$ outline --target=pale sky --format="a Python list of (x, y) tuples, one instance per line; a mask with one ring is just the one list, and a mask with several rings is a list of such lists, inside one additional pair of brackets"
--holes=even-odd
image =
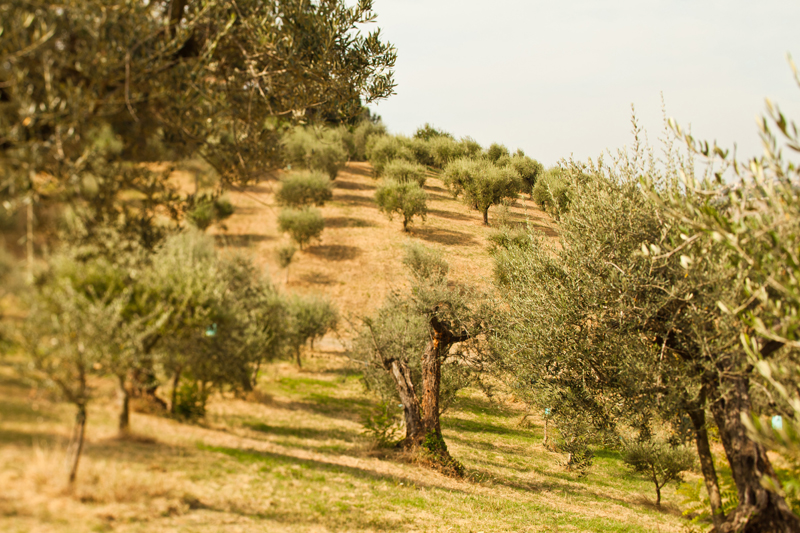
[(630, 108), (632, 104), (653, 145), (662, 131), (661, 95), (663, 91), (667, 114), (684, 126), (691, 126), (695, 136), (730, 147), (736, 142), (741, 157), (762, 153), (754, 119), (764, 111), (765, 96), (778, 103), (784, 113), (800, 121), (800, 88), (796, 87), (785, 56), (789, 52), (800, 66), (800, 1), (776, 0), (593, 0), (482, 0), (375, 0), (374, 6), (383, 37), (397, 46), (396, 95), (371, 108), (381, 116), (392, 133), (412, 134), (425, 121), (459, 136), (471, 136), (485, 146), (497, 141), (551, 165), (570, 154), (580, 161), (631, 143)]

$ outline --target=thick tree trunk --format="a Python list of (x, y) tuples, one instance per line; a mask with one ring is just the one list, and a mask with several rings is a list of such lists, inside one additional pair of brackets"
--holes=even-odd
[(126, 384), (126, 378), (125, 374), (118, 375), (121, 398), (121, 406), (119, 418), (119, 433), (125, 433), (129, 430), (130, 422), (130, 411), (129, 404), (130, 394)]
[(439, 402), (441, 378), (442, 334), (434, 330), (431, 340), (429, 341), (423, 354), (421, 367), (422, 371), (423, 397), (422, 405), (423, 415), (423, 426), (425, 433), (432, 433), (441, 434), (439, 415)]
[(800, 531), (800, 518), (793, 514), (782, 496), (765, 488), (760, 481), (765, 477), (779, 483), (764, 448), (749, 437), (741, 417), (750, 415), (749, 380), (745, 376), (728, 373), (723, 382), (726, 388), (711, 405), (711, 410), (718, 426), (721, 440), (737, 487), (739, 504), (718, 529), (718, 533), (795, 533)]
[(412, 446), (420, 444), (414, 440), (422, 434), (422, 424), (421, 407), (415, 392), (410, 370), (405, 362), (396, 359), (384, 364), (384, 365), (390, 372), (395, 382), (401, 402), (404, 409), (404, 418), (406, 426), (406, 436), (403, 442), (404, 446)]
[(484, 210), (483, 211), (483, 221), (484, 225), (488, 226), (489, 225), (488, 218), (488, 207)]
[(86, 419), (86, 405), (79, 405), (72, 440), (74, 447), (70, 468), (69, 477), (69, 483), (74, 484), (76, 477), (80, 458), (84, 443)]
[(719, 530), (725, 520), (717, 476), (709, 443), (705, 417), (705, 411), (703, 408), (691, 409), (688, 413), (693, 425), (695, 434), (695, 440), (700, 461), (701, 469), (711, 505), (713, 522), (715, 529)]

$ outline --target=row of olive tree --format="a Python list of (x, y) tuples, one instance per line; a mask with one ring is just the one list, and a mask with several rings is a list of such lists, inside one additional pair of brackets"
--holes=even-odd
[(372, 137), (367, 146), (367, 158), (371, 163), (376, 176), (384, 178), (385, 182), (376, 198), (382, 210), (390, 216), (395, 212), (404, 215), (404, 230), (413, 216), (420, 216), (424, 219), (426, 211), (420, 199), (424, 193), (422, 188), (428, 175), (440, 176), (456, 197), (462, 197), (466, 204), (482, 213), (484, 224), (488, 224), (488, 210), (493, 205), (497, 205), (506, 200), (515, 200), (521, 191), (532, 195), (537, 179), (543, 172), (543, 166), (519, 150), (512, 156), (504, 145), (492, 144), (486, 151), (474, 140), (467, 138), (459, 140), (426, 124), (416, 132), (412, 138), (386, 135)]
[(336, 311), (326, 300), (283, 296), (247, 257), (222, 254), (214, 248), (213, 240), (198, 232), (190, 231), (169, 237), (151, 253), (124, 241), (101, 249), (69, 248), (52, 258), (27, 292), (28, 317), (16, 340), (30, 357), (29, 375), (54, 388), (77, 407), (76, 429), (69, 481), (75, 480), (85, 428), (88, 404), (93, 397), (98, 377), (113, 377), (118, 383), (121, 400), (119, 428), (122, 433), (130, 428), (130, 397), (143, 393), (155, 397), (161, 381), (171, 382), (170, 410), (174, 415), (203, 416), (210, 392), (226, 388), (242, 392), (254, 389), (262, 362), (281, 356), (296, 356), (304, 343), (324, 335), (336, 323)]
[[(737, 187), (727, 185), (711, 166), (706, 179), (694, 179), (692, 157), (680, 157), (669, 142), (661, 163), (636, 142), (631, 153), (620, 153), (611, 164), (566, 164), (560, 177), (569, 191), (569, 209), (560, 213), (560, 241), (557, 246), (534, 234), (527, 245), (511, 243), (495, 252), (497, 285), (504, 299), (509, 328), (495, 338), (499, 373), (532, 403), (552, 410), (565, 431), (582, 425), (615, 439), (622, 424), (636, 428), (641, 449), (657, 449), (656, 434), (672, 433), (674, 445), (681, 441), (681, 427), (690, 428), (709, 498), (716, 531), (785, 532), (800, 530), (800, 520), (789, 508), (763, 442), (781, 443), (790, 451), (795, 433), (754, 435), (759, 417), (779, 411), (792, 418), (796, 397), (790, 382), (798, 371), (794, 285), (797, 245), (798, 174), (794, 165), (782, 161), (773, 138), (765, 133), (768, 157), (751, 162), (749, 174), (738, 163), (732, 166), (743, 179)], [(709, 426), (716, 428), (738, 491), (738, 507), (725, 515), (709, 439)], [(789, 147), (798, 146), (796, 133), (776, 111), (775, 124), (789, 139)], [(722, 151), (686, 138), (697, 154), (726, 156)], [(635, 469), (647, 462), (632, 456)]]

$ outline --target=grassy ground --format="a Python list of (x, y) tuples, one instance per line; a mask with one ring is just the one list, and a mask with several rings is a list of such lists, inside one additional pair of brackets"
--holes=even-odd
[(122, 439), (115, 436), (115, 404), (111, 384), (100, 383), (100, 399), (90, 408), (87, 446), (75, 490), (66, 490), (63, 459), (72, 413), (68, 406), (53, 402), (15, 378), (8, 366), (1, 367), (0, 396), (0, 531), (321, 531), (583, 531), (624, 532), (681, 531), (675, 493), (668, 489), (663, 509), (654, 508), (652, 488), (640, 478), (627, 473), (617, 454), (600, 450), (590, 475), (581, 481), (559, 464), (565, 459), (541, 446), (541, 426), (521, 427), (522, 406), (491, 401), (477, 391), (465, 390), (443, 419), (443, 433), (452, 453), (467, 467), (468, 479), (457, 481), (410, 462), (395, 453), (374, 448), (362, 434), (361, 414), (372, 406), (348, 360), (337, 352), (316, 352), (302, 372), (285, 363), (272, 364), (264, 372), (258, 392), (246, 400), (217, 396), (212, 400), (207, 420), (192, 425), (153, 415), (133, 414), (133, 435)]
[[(302, 372), (286, 362), (265, 366), (257, 391), (245, 399), (217, 395), (211, 399), (207, 419), (193, 424), (136, 412), (132, 416), (132, 434), (120, 439), (115, 428), (117, 400), (113, 382), (97, 381), (97, 400), (90, 406), (87, 443), (75, 489), (67, 490), (64, 461), (74, 410), (20, 380), (8, 360), (0, 360), (0, 531), (60, 532), (65, 531), (227, 531), (435, 531), (472, 532), (507, 531), (682, 531), (682, 521), (673, 489), (666, 489), (664, 507), (655, 509), (653, 488), (642, 479), (627, 472), (616, 453), (599, 450), (589, 477), (580, 480), (562, 467), (563, 457), (542, 447), (542, 423), (534, 416), (520, 427), (525, 408), (507, 400), (491, 400), (478, 391), (465, 390), (443, 418), (443, 434), (452, 454), (466, 466), (467, 479), (452, 479), (417, 465), (393, 451), (376, 449), (362, 433), (362, 415), (376, 405), (362, 387), (357, 370), (344, 354), (348, 333), (345, 327), (338, 337), (327, 338), (306, 356)], [(388, 221), (372, 201), (376, 184), (366, 163), (352, 163), (337, 177), (333, 201), (321, 209), (327, 225), (321, 241), (299, 252), (288, 274), (278, 269), (275, 249), (288, 239), (278, 233), (271, 181), (229, 195), (237, 210), (224, 229), (213, 229), (220, 247), (251, 254), (284, 290), (327, 293), (353, 319), (379, 306), (389, 290), (406, 286), (401, 260), (404, 243), (413, 238), (445, 251), (455, 279), (489, 287), (492, 262), (486, 251), (488, 229), (482, 225), (481, 215), (450, 197), (439, 180), (431, 178), (426, 185), (430, 214), (425, 224), (415, 222), (410, 233), (402, 233), (400, 220)], [(557, 235), (553, 223), (529, 201), (520, 199), (503, 216), (493, 207), (490, 221), (504, 216), (509, 223), (530, 223), (554, 239)]]

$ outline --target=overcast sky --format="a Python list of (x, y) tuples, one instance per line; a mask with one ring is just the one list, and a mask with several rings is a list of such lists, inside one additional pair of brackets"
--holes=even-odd
[(371, 108), (381, 115), (392, 133), (412, 134), (425, 121), (460, 136), (471, 136), (484, 145), (499, 141), (513, 150), (519, 148), (548, 165), (571, 155), (582, 160), (630, 144), (630, 104), (653, 142), (662, 132), (661, 92), (665, 98), (667, 114), (684, 126), (691, 125), (694, 136), (732, 147), (735, 141), (742, 157), (761, 153), (755, 118), (764, 111), (764, 97), (769, 97), (800, 122), (800, 89), (795, 85), (785, 57), (788, 51), (800, 65), (800, 1), (796, 0), (548, 0), (374, 0), (382, 35), (397, 46), (396, 95)]

